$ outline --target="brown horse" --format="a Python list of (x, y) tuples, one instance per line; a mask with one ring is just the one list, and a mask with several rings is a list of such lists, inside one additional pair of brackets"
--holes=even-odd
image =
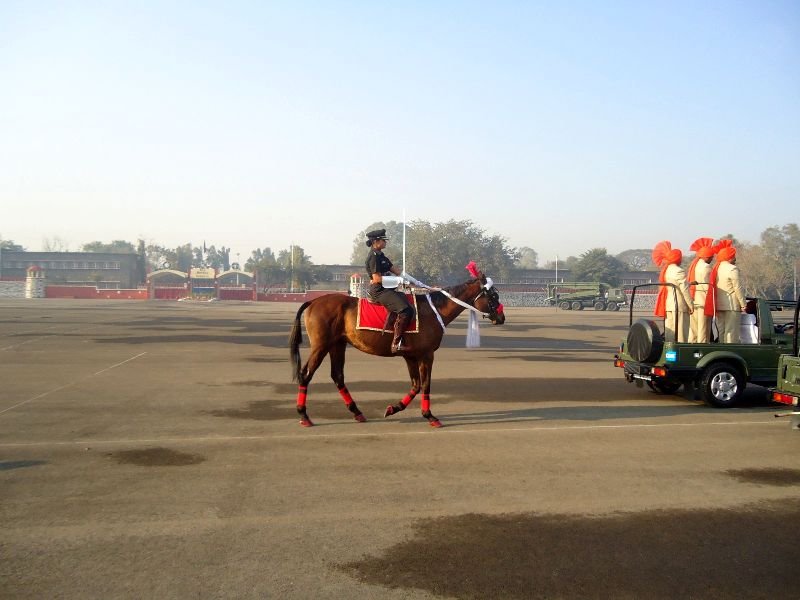
[[(422, 390), (421, 413), (433, 427), (440, 427), (442, 423), (430, 412), (430, 386), (434, 353), (440, 346), (446, 326), (468, 307), (472, 307), (490, 319), (493, 324), (504, 324), (505, 318), (497, 291), (483, 273), (478, 272), (478, 277), (458, 285), (429, 293), (435, 312), (424, 295), (416, 295), (419, 324), (418, 333), (404, 336), (407, 344), (400, 354), (391, 354), (391, 335), (379, 331), (356, 329), (359, 298), (336, 294), (329, 294), (305, 303), (298, 310), (289, 339), (290, 355), (293, 371), (293, 380), (298, 382), (297, 410), (301, 419), (299, 424), (308, 427), (313, 425), (306, 411), (307, 388), (325, 356), (330, 354), (331, 376), (348, 408), (358, 422), (367, 421), (347, 389), (344, 379), (345, 352), (348, 343), (365, 353), (381, 356), (401, 356), (405, 359), (411, 380), (411, 390), (398, 404), (387, 406), (384, 417), (403, 411)], [(302, 369), (299, 347), (302, 342), (300, 318), (305, 311), (305, 326), (311, 349), (308, 359)]]

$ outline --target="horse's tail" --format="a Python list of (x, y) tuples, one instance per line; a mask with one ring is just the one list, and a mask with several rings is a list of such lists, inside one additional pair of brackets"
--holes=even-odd
[(309, 301), (302, 304), (297, 313), (289, 336), (290, 357), (292, 372), (292, 381), (296, 382), (300, 381), (301, 361), (299, 347), (302, 342), (302, 331), (300, 319), (303, 312), (312, 303)]

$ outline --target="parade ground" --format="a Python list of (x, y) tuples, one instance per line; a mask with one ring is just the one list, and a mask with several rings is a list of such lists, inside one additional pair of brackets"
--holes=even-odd
[(445, 427), (433, 429), (420, 417), (419, 396), (405, 412), (383, 419), (386, 406), (399, 400), (410, 389), (405, 362), (399, 358), (376, 358), (348, 348), (345, 374), (348, 387), (369, 421), (355, 423), (330, 379), (327, 358), (309, 388), (308, 411), (316, 427), (298, 426), (286, 341), (298, 305), (277, 303), (44, 300), (0, 300), (0, 598), (343, 598), (795, 598), (797, 529), (800, 518), (800, 438), (761, 387), (749, 386), (742, 406), (726, 410), (709, 408), (685, 389), (669, 397), (626, 383), (612, 356), (629, 323), (627, 312), (562, 311), (552, 308), (508, 308), (505, 326), (481, 325), (481, 348), (465, 349), (466, 314), (449, 327), (433, 367), (431, 409)]

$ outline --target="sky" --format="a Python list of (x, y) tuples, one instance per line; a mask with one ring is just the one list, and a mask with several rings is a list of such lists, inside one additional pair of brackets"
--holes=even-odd
[[(470, 220), (488, 234), (504, 236), (510, 246), (534, 248), (541, 263), (603, 247), (613, 254), (632, 248), (651, 248), (663, 238), (685, 251), (695, 238), (729, 235), (755, 243), (766, 227), (800, 222), (800, 3), (793, 0), (629, 2), (270, 1), (2, 1), (0, 7), (0, 237), (36, 251), (56, 239), (75, 252), (88, 241), (139, 240), (171, 247), (187, 243), (231, 247), (231, 259), (244, 262), (254, 248), (301, 246), (315, 264), (348, 264), (354, 239), (373, 222)], [(400, 253), (399, 239), (385, 251)]]

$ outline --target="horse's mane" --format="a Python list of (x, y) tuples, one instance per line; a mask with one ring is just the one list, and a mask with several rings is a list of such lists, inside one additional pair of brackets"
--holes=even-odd
[[(449, 287), (443, 289), (451, 295), (457, 297), (471, 284), (477, 281), (477, 279), (472, 279), (464, 283)], [(434, 306), (440, 309), (449, 299), (440, 290), (435, 292), (431, 292), (430, 296)]]

